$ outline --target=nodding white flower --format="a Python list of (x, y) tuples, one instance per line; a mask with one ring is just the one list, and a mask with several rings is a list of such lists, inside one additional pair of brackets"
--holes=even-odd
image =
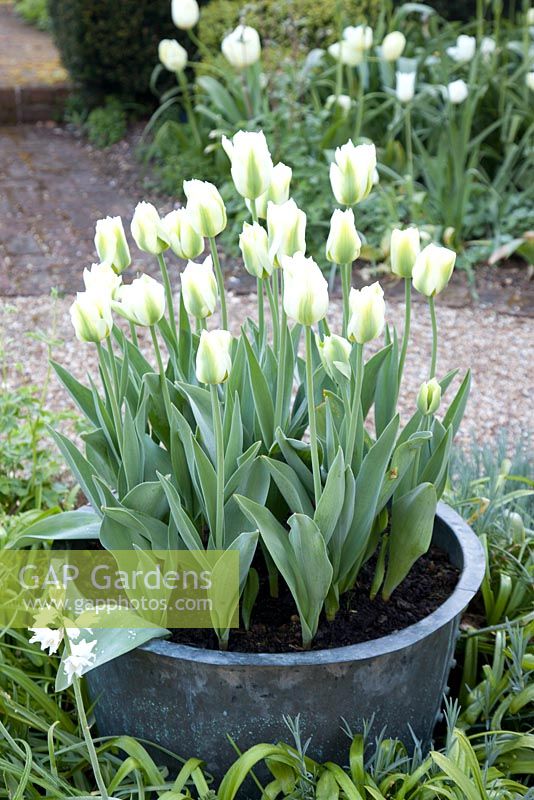
[(487, 60), (492, 56), (496, 49), (496, 44), (495, 40), (491, 37), (483, 37), (481, 41), (480, 48), (481, 53), (484, 59)]
[(257, 278), (265, 278), (272, 274), (273, 268), (273, 264), (269, 255), (268, 237), (267, 232), (259, 223), (250, 224), (245, 222), (239, 238), (239, 245), (247, 272)]
[(343, 40), (347, 41), (352, 47), (365, 51), (369, 50), (372, 46), (373, 40), (373, 30), (368, 26), (362, 25), (346, 27), (343, 31)]
[(56, 629), (56, 630), (46, 627), (28, 628), (33, 634), (29, 641), (30, 644), (37, 643), (40, 645), (42, 651), (48, 650), (49, 654), (51, 655), (57, 652), (62, 641), (64, 633), (62, 629)]
[(406, 38), (402, 32), (398, 31), (393, 31), (385, 36), (381, 46), (381, 56), (385, 61), (392, 62), (397, 60), (402, 54), (406, 45)]
[(415, 93), (416, 75), (416, 71), (406, 72), (396, 71), (396, 96), (400, 103), (409, 103), (414, 97)]
[(325, 106), (328, 110), (334, 106), (338, 106), (345, 115), (350, 111), (352, 104), (352, 100), (350, 96), (345, 94), (341, 94), (337, 95), (329, 95), (326, 101)]
[(468, 87), (464, 80), (460, 79), (447, 84), (447, 96), (450, 103), (456, 105), (463, 103), (468, 96), (469, 92)]
[(356, 146), (349, 140), (346, 144), (336, 149), (335, 154), (335, 160), (330, 167), (330, 181), (335, 198), (340, 205), (352, 206), (360, 202), (368, 196), (373, 185), (373, 176), (376, 166), (376, 149), (374, 144), (364, 144)]
[(186, 50), (177, 40), (169, 39), (164, 39), (160, 41), (158, 48), (158, 56), (160, 61), (165, 68), (172, 72), (180, 72), (184, 70), (188, 61), (188, 54)]
[(366, 286), (359, 290), (352, 288), (349, 297), (350, 317), (347, 331), (349, 340), (364, 344), (378, 337), (381, 333), (385, 324), (385, 310), (384, 293), (379, 283), (375, 282), (371, 286)]
[(364, 59), (364, 52), (362, 49), (354, 47), (351, 43), (343, 39), (328, 46), (328, 53), (336, 60), (347, 66), (354, 67), (362, 63)]
[(76, 299), (70, 307), (71, 319), (78, 341), (85, 342), (99, 343), (110, 335), (113, 325), (111, 309), (111, 299), (108, 293), (92, 290), (93, 291), (78, 292)]
[(350, 358), (352, 347), (349, 341), (343, 337), (335, 334), (332, 334), (321, 339), (316, 334), (316, 343), (323, 367), (331, 379), (337, 380), (340, 372), (346, 378), (350, 378), (351, 371), (350, 364)]
[(417, 257), (412, 272), (412, 278), (415, 289), (427, 297), (431, 297), (441, 292), (447, 285), (452, 275), (456, 259), (456, 254), (453, 250), (430, 243), (424, 248)]
[[(259, 219), (265, 219), (267, 215), (267, 206), (270, 201), (278, 205), (286, 202), (289, 198), (290, 184), (292, 176), (292, 169), (280, 161), (273, 168), (271, 175), (271, 181), (268, 190), (255, 200), (256, 213)], [(246, 200), (247, 207), (251, 210), (252, 206), (252, 201)]]
[(232, 337), (229, 331), (223, 330), (214, 330), (210, 331), (202, 330), (196, 358), (196, 375), (199, 382), (212, 385), (220, 384), (226, 381), (229, 376), (232, 364), (230, 352)]
[(261, 58), (261, 42), (258, 32), (255, 28), (244, 25), (238, 25), (235, 30), (224, 38), (221, 45), (221, 51), (229, 63), (236, 69), (241, 70), (256, 63)]
[(218, 235), (226, 227), (227, 219), (225, 205), (217, 188), (212, 183), (194, 179), (183, 183), (184, 192), (187, 198), (186, 208), (190, 223), (198, 234), (203, 237), (212, 238)]
[(168, 238), (157, 210), (152, 204), (144, 201), (138, 203), (135, 209), (131, 224), (131, 231), (135, 241), (140, 250), (147, 252), (153, 255), (159, 255), (169, 247), (169, 243)]
[(85, 289), (89, 292), (101, 293), (105, 296), (107, 295), (111, 299), (115, 297), (116, 293), (122, 282), (121, 276), (114, 272), (111, 266), (105, 263), (97, 264), (92, 265), (90, 270), (85, 268), (83, 272), (83, 278)]
[(359, 256), (361, 248), (361, 241), (356, 230), (353, 211), (351, 208), (344, 211), (337, 209), (333, 212), (330, 224), (330, 230), (326, 246), (326, 257), (330, 262), (338, 264), (351, 264)]
[(118, 301), (112, 301), (112, 306), (115, 311), (135, 325), (149, 327), (159, 323), (165, 311), (165, 294), (163, 285), (148, 275), (142, 275), (130, 284), (121, 286), (118, 292)]
[(526, 22), (528, 26), (534, 26), (534, 7), (532, 7), (527, 10), (526, 17)]
[(107, 217), (97, 221), (94, 240), (96, 249), (101, 262), (107, 264), (118, 274), (127, 269), (131, 262), (130, 250), (127, 242), (121, 217), (117, 216), (115, 217)]
[(441, 387), (438, 381), (434, 377), (427, 382), (423, 382), (420, 387), (417, 397), (417, 407), (420, 413), (426, 416), (435, 413), (439, 408), (441, 400)]
[(197, 24), (200, 15), (200, 11), (197, 0), (172, 0), (171, 11), (172, 20), (176, 27), (183, 30), (187, 30), (192, 28)]
[(281, 259), (285, 256), (292, 256), (299, 251), (305, 252), (306, 246), (305, 240), (306, 224), (306, 214), (296, 205), (295, 200), (291, 199), (279, 205), (269, 201), (267, 208), (267, 222), (269, 249), (269, 257), (275, 266), (281, 266)]
[(172, 250), (178, 258), (189, 260), (197, 258), (204, 251), (204, 240), (195, 230), (192, 225), (186, 208), (180, 208), (169, 213), (163, 218), (162, 223), (170, 244)]
[(284, 256), (281, 261), (284, 277), (284, 286), (283, 301), (284, 309), (288, 317), (303, 325), (310, 326), (324, 318), (327, 312), (329, 303), (328, 285), (317, 263), (311, 258), (306, 258), (303, 252), (298, 252), (293, 256)]
[(471, 61), (475, 54), (476, 50), (476, 38), (474, 37), (463, 34), (459, 35), (454, 46), (448, 47), (446, 51), (450, 58), (459, 63), (465, 63)]
[(526, 73), (525, 80), (526, 84), (528, 88), (532, 91), (534, 91), (534, 73), (533, 71)]
[(410, 227), (403, 230), (399, 229), (394, 229), (391, 234), (390, 251), (391, 268), (393, 273), (401, 277), (407, 278), (411, 278), (413, 267), (420, 250), (420, 234), (418, 228), (414, 227)]
[(63, 664), (69, 685), (72, 681), (74, 676), (81, 677), (87, 669), (93, 665), (97, 656), (93, 651), (97, 643), (97, 640), (88, 641), (84, 639), (76, 643), (70, 642), (70, 653), (65, 659)]
[(213, 314), (217, 305), (218, 291), (217, 284), (213, 269), (212, 257), (208, 256), (203, 263), (196, 263), (190, 260), (181, 275), (182, 294), (186, 311), (197, 319), (203, 319)]
[(238, 131), (234, 136), (231, 142), (226, 136), (222, 136), (222, 145), (231, 162), (231, 175), (238, 193), (249, 200), (255, 200), (268, 190), (271, 180), (273, 169), (273, 163), (266, 139), (263, 132)]

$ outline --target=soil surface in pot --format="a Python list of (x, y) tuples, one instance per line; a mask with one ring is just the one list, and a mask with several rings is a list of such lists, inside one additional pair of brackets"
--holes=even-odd
[[(446, 553), (437, 547), (431, 547), (428, 553), (418, 560), (405, 580), (396, 590), (388, 602), (384, 602), (380, 597), (370, 600), (369, 593), (376, 563), (373, 558), (362, 570), (355, 588), (343, 596), (339, 612), (330, 624), (322, 614), (318, 631), (312, 646), (314, 650), (336, 648), (376, 639), (412, 625), (432, 613), (451, 595), (458, 581), (459, 570), (451, 564)], [(294, 652), (302, 649), (299, 619), (292, 597), (284, 583), (280, 579), (280, 596), (275, 599), (270, 597), (267, 581), (260, 586), (260, 591), (252, 613), (251, 627), (248, 631), (243, 627), (231, 631), (228, 649), (235, 652), (266, 653)], [(206, 649), (218, 649), (218, 643), (213, 631), (206, 629), (180, 629), (172, 632), (172, 641)]]

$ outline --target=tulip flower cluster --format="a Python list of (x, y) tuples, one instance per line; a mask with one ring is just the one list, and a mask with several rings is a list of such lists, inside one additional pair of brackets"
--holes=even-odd
[[(269, 558), (264, 567), (274, 594), (278, 580), (286, 581), (300, 617), (304, 647), (311, 645), (323, 608), (330, 620), (336, 615), (342, 594), (352, 588), (362, 565), (374, 552), (381, 553), (372, 591), (388, 598), (431, 542), (432, 512), (445, 486), (451, 444), (467, 399), (469, 376), (465, 378), (442, 421), (436, 418), (454, 374), (437, 375), (437, 323), (435, 298), (446, 286), (454, 269), (455, 252), (432, 243), (421, 249), (419, 231), (414, 227), (393, 231), (390, 244), (392, 272), (406, 282), (406, 315), (401, 338), (388, 325), (384, 291), (378, 282), (359, 288), (352, 286), (353, 266), (362, 245), (357, 231), (358, 203), (372, 191), (377, 152), (372, 144), (356, 146), (350, 141), (336, 150), (330, 173), (334, 207), (323, 254), (342, 269), (343, 319), (339, 329), (328, 321), (331, 297), (317, 257), (307, 254), (305, 213), (290, 196), (291, 168), (273, 162), (264, 134), (246, 131), (224, 142), (236, 191), (249, 215), (239, 240), (245, 269), (257, 279), (258, 319), (242, 321), (238, 337), (230, 330), (217, 237), (227, 224), (224, 201), (215, 185), (192, 179), (184, 183), (187, 205), (161, 218), (155, 206), (140, 202), (133, 215), (130, 231), (138, 248), (155, 256), (162, 281), (145, 275), (122, 281), (131, 256), (120, 219), (99, 220), (95, 240), (101, 263), (84, 272), (85, 289), (70, 309), (76, 336), (98, 348), (104, 395), (58, 373), (93, 425), (85, 454), (76, 454), (60, 433), (55, 434), (92, 505), (105, 547), (178, 548), (239, 551), (243, 618), (250, 619), (256, 597), (251, 565), (260, 541)], [(409, 341), (412, 287), (428, 300), (434, 343), (428, 379), (412, 399), (413, 415), (402, 430), (396, 408)], [(154, 367), (139, 350), (138, 329), (150, 330)], [(173, 253), (188, 263), (181, 270), (179, 303), (171, 287), (180, 267), (168, 259)], [(213, 622), (222, 647), (228, 646), (231, 631), (218, 619)], [(366, 361), (366, 347), (384, 335), (384, 345)]]

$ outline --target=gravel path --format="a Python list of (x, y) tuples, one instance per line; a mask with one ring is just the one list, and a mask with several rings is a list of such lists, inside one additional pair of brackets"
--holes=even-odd
[[(470, 365), (474, 373), (471, 396), (459, 441), (469, 443), (473, 434), (480, 443), (486, 442), (503, 428), (508, 431), (510, 443), (516, 442), (524, 432), (532, 428), (532, 398), (534, 394), (534, 323), (531, 319), (468, 308), (453, 308), (438, 304), (438, 318), (441, 344), (438, 361), (438, 375), (458, 366), (463, 373)], [(46, 297), (11, 297), (1, 301), (0, 334), (20, 364), (19, 371), (10, 370), (8, 381), (24, 381), (41, 385), (47, 370), (45, 346), (27, 335), (32, 331), (41, 330), (50, 334), (52, 330), (52, 301)], [(400, 408), (404, 415), (411, 413), (416, 392), (427, 371), (430, 357), (431, 336), (427, 308), (422, 302), (414, 303), (412, 347), (409, 351)], [(54, 337), (59, 340), (53, 351), (53, 358), (66, 366), (81, 380), (89, 370), (94, 373), (96, 360), (93, 346), (79, 344), (73, 334), (68, 313), (70, 299), (59, 299), (56, 306), (57, 326)], [(229, 294), (229, 315), (236, 332), (247, 314), (255, 317), (255, 297)], [(55, 409), (70, 408), (70, 399), (53, 376), (49, 387), (48, 406)], [(393, 299), (388, 304), (388, 319), (402, 329), (403, 305)], [(333, 299), (329, 319), (333, 331), (339, 330), (340, 304), (338, 300)], [(215, 317), (209, 327), (217, 325)]]

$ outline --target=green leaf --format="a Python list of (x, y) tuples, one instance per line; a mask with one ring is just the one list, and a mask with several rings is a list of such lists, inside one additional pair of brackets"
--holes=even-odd
[(189, 550), (204, 550), (204, 545), (198, 531), (184, 510), (178, 492), (171, 482), (166, 477), (159, 475), (159, 479), (164, 490), (170, 507), (171, 516), (175, 523), (181, 538), (186, 546)]
[(296, 512), (313, 516), (313, 505), (306, 490), (300, 481), (294, 470), (287, 464), (263, 455), (262, 459), (267, 466), (270, 474), (287, 504), (291, 512)]
[(97, 427), (99, 426), (98, 418), (95, 407), (92, 390), (82, 384), (69, 373), (63, 366), (52, 360), (51, 359), (50, 363), (59, 379), (71, 396), (84, 415)]
[(250, 383), (254, 399), (255, 409), (264, 442), (268, 450), (273, 442), (274, 432), (274, 409), (270, 389), (250, 343), (244, 334), (242, 340), (246, 349), (250, 379)]
[(93, 480), (94, 468), (86, 458), (81, 454), (76, 446), (65, 436), (59, 432), (49, 428), (50, 433), (73, 473), (83, 492), (97, 514), (99, 513), (100, 505), (99, 497)]
[(123, 434), (121, 451), (122, 457), (122, 464), (125, 473), (127, 485), (130, 490), (142, 481), (144, 472), (144, 454), (138, 436), (137, 429), (129, 406), (127, 402), (125, 406), (122, 435)]
[(381, 367), (391, 350), (393, 345), (390, 343), (383, 347), (376, 353), (365, 363), (361, 395), (361, 404), (364, 418), (366, 417), (370, 409), (374, 399), (376, 391), (376, 386)]
[(448, 409), (443, 419), (443, 425), (446, 429), (452, 426), (453, 432), (453, 436), (456, 435), (458, 429), (464, 414), (469, 395), (471, 380), (471, 372), (468, 370), (454, 399)]
[(188, 400), (196, 422), (199, 428), (203, 443), (208, 453), (213, 464), (215, 464), (215, 443), (210, 392), (199, 386), (190, 385), (183, 383), (178, 383), (177, 387)]
[(325, 486), (314, 514), (313, 518), (319, 529), (324, 539), (325, 543), (329, 542), (333, 533), (339, 518), (343, 509), (345, 494), (345, 463), (342, 449), (339, 448), (336, 456), (329, 470)]
[(17, 549), (31, 544), (36, 540), (48, 540), (67, 541), (72, 540), (95, 539), (99, 538), (102, 517), (91, 510), (80, 509), (78, 510), (53, 514), (37, 521), (26, 528), (21, 535), (7, 545), (7, 547)]

